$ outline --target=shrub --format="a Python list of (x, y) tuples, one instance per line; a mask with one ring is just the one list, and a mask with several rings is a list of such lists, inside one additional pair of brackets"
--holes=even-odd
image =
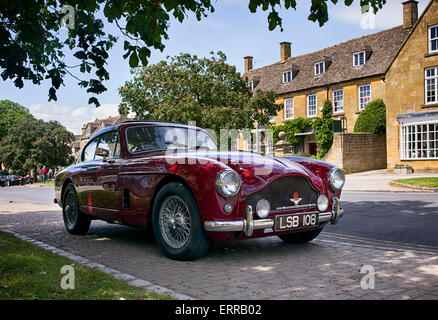
[(386, 107), (383, 100), (379, 99), (370, 103), (361, 113), (355, 125), (354, 130), (355, 133), (372, 133), (377, 134), (386, 133)]
[(282, 125), (272, 126), (274, 142), (275, 143), (279, 142), (278, 134), (283, 130), (286, 134), (286, 141), (294, 145), (299, 144), (303, 140), (303, 136), (294, 136), (298, 133), (302, 133), (308, 128), (312, 127), (312, 120), (308, 119), (301, 118), (297, 118), (297, 119), (285, 121)]
[(323, 107), (322, 112), (322, 118), (316, 118), (313, 122), (312, 126), (315, 130), (315, 136), (318, 146), (318, 158), (321, 159), (327, 154), (331, 147), (333, 143), (333, 133), (332, 126), (333, 120), (331, 116), (332, 114), (332, 104), (330, 100), (326, 100)]

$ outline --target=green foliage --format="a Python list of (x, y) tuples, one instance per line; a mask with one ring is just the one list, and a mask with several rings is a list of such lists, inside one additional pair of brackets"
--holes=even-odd
[(315, 130), (315, 136), (318, 146), (318, 153), (317, 158), (321, 159), (327, 154), (331, 147), (333, 143), (333, 137), (334, 137), (332, 129), (332, 122), (333, 120), (331, 116), (332, 114), (332, 104), (330, 100), (326, 100), (323, 107), (322, 112), (322, 118), (316, 118), (313, 122), (312, 126)]
[(356, 122), (354, 129), (354, 133), (370, 133), (379, 134), (386, 133), (386, 107), (383, 100), (379, 99), (372, 102), (366, 106), (365, 110), (362, 111)]
[(300, 118), (285, 121), (282, 125), (272, 126), (271, 129), (273, 129), (274, 143), (276, 143), (279, 141), (278, 134), (283, 130), (286, 134), (286, 141), (294, 145), (301, 143), (303, 140), (303, 136), (295, 136), (295, 134), (303, 133), (304, 131), (312, 126), (312, 120), (308, 119)]
[(21, 105), (17, 103), (13, 102), (9, 100), (0, 100), (0, 141), (7, 135), (9, 128), (10, 128), (25, 116), (29, 115), (28, 109)]
[[(18, 88), (22, 88), (26, 79), (39, 86), (46, 78), (50, 81), (49, 100), (57, 100), (56, 92), (64, 82), (65, 76), (71, 76), (78, 80), (78, 85), (86, 89), (87, 93), (97, 95), (108, 90), (102, 83), (110, 77), (106, 66), (109, 56), (109, 51), (117, 40), (117, 36), (122, 35), (124, 40), (124, 57), (132, 68), (137, 67), (140, 62), (146, 66), (152, 49), (164, 50), (163, 42), (169, 38), (167, 32), (172, 16), (181, 23), (192, 12), (198, 21), (214, 10), (211, 0), (149, 0), (145, 1), (131, 0), (71, 0), (67, 1), (46, 0), (32, 1), (2, 1), (0, 5), (0, 65), (2, 80), (11, 79)], [(277, 10), (281, 5), (287, 9), (296, 9), (297, 0), (248, 0), (250, 12), (256, 12), (260, 7), (264, 11), (270, 9), (268, 16), (269, 29), (273, 31), (278, 25), (282, 30), (282, 21)], [(328, 20), (327, 0), (311, 0), (309, 20), (318, 21), (321, 26)], [(74, 9), (74, 27), (68, 31), (66, 39), (60, 25), (70, 11), (62, 13), (61, 9), (65, 3)], [(387, 0), (360, 0), (362, 6), (369, 5), (377, 11)], [(114, 25), (113, 29), (118, 30), (118, 35), (107, 33), (108, 27), (104, 25), (104, 21)], [(100, 104), (96, 97), (90, 97), (89, 103)], [(344, 0), (345, 5), (350, 6), (354, 0)], [(73, 57), (65, 57), (68, 48)], [(335, 5), (337, 0), (331, 0)], [(84, 78), (80, 78), (81, 73)]]
[(307, 153), (301, 153), (297, 155), (298, 157), (313, 158), (317, 158), (317, 157)]
[(10, 128), (8, 133), (0, 143), (0, 161), (4, 164), (6, 168), (18, 173), (25, 173), (32, 169), (45, 165), (49, 168), (53, 168), (57, 166), (65, 166), (71, 164), (74, 160), (71, 154), (71, 150), (70, 145), (74, 138), (73, 134), (67, 130), (56, 121), (45, 122), (34, 118), (29, 114)]
[(273, 91), (264, 92), (260, 90), (253, 92), (247, 87), (246, 79), (241, 77), (234, 66), (226, 64), (226, 56), (219, 51), (216, 57), (213, 53), (211, 58), (201, 58), (187, 54), (181, 54), (166, 61), (133, 70), (134, 78), (119, 89), (122, 100), (119, 109), (121, 114), (135, 113), (137, 119), (188, 123), (188, 121), (196, 121), (196, 125), (205, 128), (212, 129), (217, 132), (221, 129), (233, 129), (253, 128), (255, 122), (261, 125), (269, 124), (269, 116), (274, 115), (283, 107), (276, 104), (275, 99), (279, 96)]

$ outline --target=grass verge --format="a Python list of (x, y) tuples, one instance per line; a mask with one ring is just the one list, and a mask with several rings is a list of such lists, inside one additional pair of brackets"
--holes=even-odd
[(407, 184), (415, 186), (421, 187), (438, 188), (438, 177), (433, 177), (429, 178), (417, 178), (403, 179), (393, 180), (396, 182)]
[[(108, 300), (119, 300), (123, 299), (130, 300), (164, 300), (173, 299), (169, 296), (150, 292), (143, 288), (131, 286), (124, 281), (98, 270), (76, 263), (69, 259), (46, 250), (38, 246), (18, 238), (8, 233), (0, 232), (0, 300), (20, 299), (57, 300), (93, 300), (97, 299)], [(61, 289), (61, 279), (67, 274), (61, 274), (61, 268), (65, 265), (72, 265), (74, 269), (75, 281), (75, 289)]]

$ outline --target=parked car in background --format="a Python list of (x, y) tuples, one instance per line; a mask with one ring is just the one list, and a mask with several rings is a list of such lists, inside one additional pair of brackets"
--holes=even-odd
[(22, 183), (23, 185), (28, 184), (33, 184), (33, 180), (31, 176), (29, 175), (25, 175), (27, 176), (22, 177)]
[(6, 176), (2, 175), (0, 175), (0, 187), (5, 187), (6, 185)]
[[(93, 219), (145, 228), (153, 231), (158, 244), (167, 257), (179, 260), (192, 260), (203, 256), (209, 247), (210, 239), (222, 241), (254, 238), (274, 235), (289, 243), (305, 243), (317, 237), (327, 223), (336, 224), (343, 213), (339, 199), (345, 180), (342, 170), (322, 161), (297, 157), (272, 157), (254, 153), (221, 151), (205, 130), (178, 124), (151, 122), (125, 122), (101, 130), (90, 139), (81, 152), (78, 162), (58, 173), (55, 178), (55, 202), (61, 206), (66, 230), (73, 234), (86, 234)], [(188, 137), (195, 137), (192, 145)]]

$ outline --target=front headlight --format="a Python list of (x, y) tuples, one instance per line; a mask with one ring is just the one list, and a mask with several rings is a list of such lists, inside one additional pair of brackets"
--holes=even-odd
[(216, 180), (216, 189), (218, 193), (226, 198), (231, 197), (235, 195), (239, 192), (241, 183), (240, 176), (233, 170), (228, 169), (222, 171), (218, 173)]
[(332, 168), (329, 173), (328, 176), (329, 184), (332, 190), (332, 191), (336, 192), (342, 189), (345, 183), (345, 175), (343, 171), (341, 169), (337, 168)]

